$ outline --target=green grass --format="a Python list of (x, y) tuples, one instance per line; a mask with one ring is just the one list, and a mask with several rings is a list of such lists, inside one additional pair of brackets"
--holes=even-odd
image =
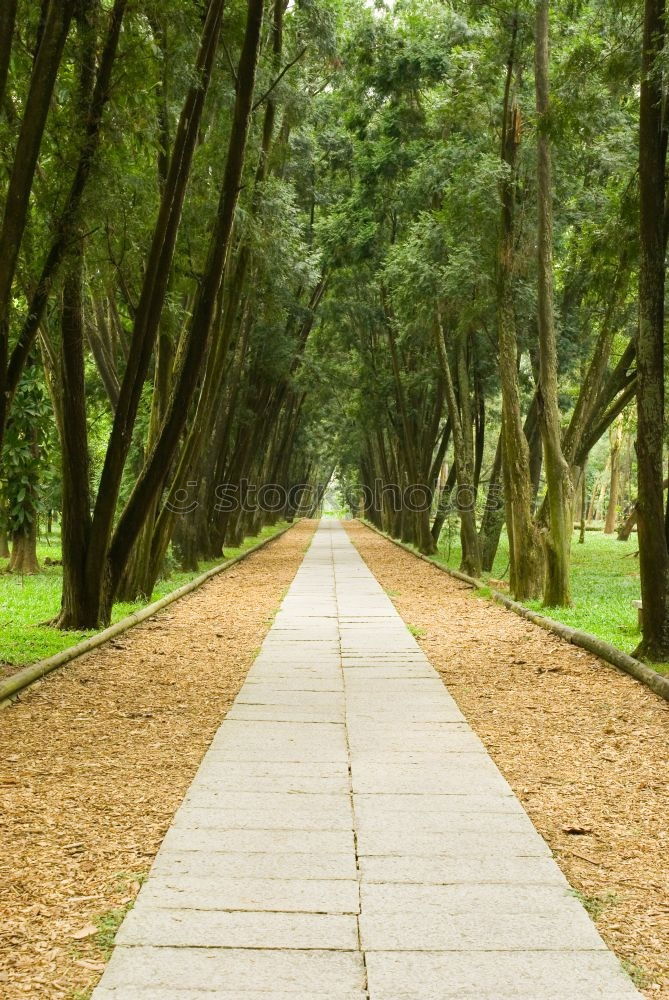
[(407, 627), (412, 636), (417, 639), (425, 638), (426, 634), (425, 629), (408, 623)]
[[(615, 536), (605, 536), (599, 532), (587, 532), (585, 544), (578, 544), (578, 533), (574, 534), (572, 550), (572, 586), (573, 606), (569, 608), (543, 608), (541, 601), (527, 602), (527, 606), (574, 628), (593, 634), (628, 653), (632, 653), (639, 642), (637, 611), (631, 602), (640, 599), (639, 561), (635, 554), (638, 549), (638, 541), (635, 535), (627, 542), (619, 542)], [(490, 580), (508, 582), (508, 539), (503, 533), (492, 573), (488, 575)], [(448, 541), (442, 541), (436, 560), (457, 569), (460, 561), (460, 541), (454, 537), (448, 553)]]
[[(105, 962), (109, 961), (113, 950), (116, 935), (127, 913), (133, 908), (135, 900), (133, 898), (94, 917), (94, 925), (98, 930), (92, 935), (95, 945), (101, 953), (99, 957)], [(147, 878), (146, 873), (140, 873), (134, 874), (121, 872), (116, 875), (114, 881), (114, 889), (128, 892), (132, 883), (136, 883), (139, 888)], [(94, 987), (90, 987), (82, 990), (76, 990), (69, 994), (68, 1000), (90, 1000)], [(82, 953), (79, 948), (75, 947), (72, 954), (75, 959), (80, 958)]]
[[(45, 559), (60, 560), (60, 538), (55, 533), (50, 539), (41, 541), (38, 547), (38, 556), (42, 570), (38, 575), (22, 577), (0, 572), (0, 663), (15, 666), (28, 664), (58, 653), (95, 633), (76, 631), (61, 631), (43, 623), (54, 619), (60, 608), (63, 569), (59, 566), (44, 566)], [(152, 602), (160, 599), (209, 569), (219, 564), (222, 560), (201, 563), (197, 573), (172, 572), (169, 576), (158, 581), (152, 596)], [(226, 559), (240, 554), (259, 542), (276, 534), (286, 524), (282, 523), (264, 528), (259, 536), (247, 538), (239, 548), (225, 548)], [(115, 623), (145, 605), (140, 603), (119, 603), (114, 606), (112, 619)]]
[(600, 917), (607, 907), (617, 904), (619, 898), (614, 894), (609, 892), (599, 895), (589, 895), (577, 890), (571, 890), (571, 894), (580, 901), (592, 919), (596, 920)]
[[(113, 949), (116, 935), (126, 915), (134, 906), (135, 900), (133, 899), (98, 915), (95, 919), (97, 930), (95, 937), (95, 943), (102, 953), (106, 961), (110, 959)], [(146, 873), (131, 874), (118, 873), (115, 880), (118, 888), (124, 889), (134, 882), (139, 888), (146, 879)]]
[(652, 983), (651, 976), (643, 969), (628, 960), (622, 960), (621, 965), (634, 984), (639, 989), (644, 989)]

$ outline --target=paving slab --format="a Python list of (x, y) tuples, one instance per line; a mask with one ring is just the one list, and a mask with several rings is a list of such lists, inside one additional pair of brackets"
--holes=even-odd
[[(453, 837), (471, 832), (478, 832), (482, 829), (490, 837), (502, 834), (532, 835), (533, 829), (528, 818), (518, 813), (462, 813), (431, 810), (410, 812), (394, 812), (369, 808), (365, 810), (356, 809), (356, 830), (359, 837), (379, 832), (401, 839), (405, 839), (413, 834), (423, 836), (430, 834)], [(425, 797), (415, 796), (419, 800)]]
[(627, 1000), (640, 996), (598, 934), (521, 805), (389, 600), (336, 521), (322, 523), (236, 700), (212, 742), (168, 832), (136, 904), (120, 928), (115, 951), (93, 1000), (487, 1000)]
[[(259, 774), (249, 773), (246, 769), (241, 773), (220, 774), (220, 767), (216, 767), (216, 761), (201, 769), (198, 784), (198, 790), (213, 789), (223, 791), (258, 792), (256, 793), (282, 791), (290, 793), (329, 793), (333, 794), (347, 792), (350, 784), (348, 770), (341, 769), (341, 773), (301, 774), (288, 770)], [(289, 762), (281, 762), (288, 766), (302, 762)]]
[(101, 987), (95, 992), (95, 1000), (296, 1000), (296, 995), (301, 1000), (360, 1000), (369, 1000), (367, 991), (339, 991), (326, 993), (320, 992), (287, 992), (274, 990), (248, 991), (242, 986), (234, 990), (220, 989), (211, 990), (207, 989), (198, 990), (162, 988), (124, 987), (108, 989)]
[(152, 869), (152, 874), (168, 876), (180, 875), (185, 878), (224, 879), (244, 878), (265, 879), (277, 879), (356, 880), (359, 876), (356, 860), (351, 854), (317, 853), (306, 854), (288, 853), (235, 853), (184, 851), (169, 851), (164, 849), (159, 852)]
[(506, 913), (491, 909), (478, 914), (465, 915), (457, 913), (446, 916), (446, 911), (410, 911), (360, 915), (361, 947), (367, 953), (377, 950), (443, 952), (476, 952), (515, 951), (525, 954), (535, 951), (560, 950), (571, 952), (576, 962), (578, 952), (602, 950), (606, 948), (582, 907), (580, 913), (568, 913), (561, 909), (545, 913)]
[(185, 801), (185, 806), (222, 810), (256, 811), (262, 814), (285, 811), (303, 815), (323, 814), (347, 823), (347, 828), (352, 827), (352, 805), (349, 791), (332, 794), (325, 793), (320, 789), (311, 793), (287, 792), (272, 790), (265, 792), (258, 792), (253, 790), (229, 791), (198, 783), (188, 791)]
[[(467, 793), (460, 795), (424, 795), (415, 793), (399, 794), (364, 793), (353, 795), (353, 801), (356, 817), (362, 817), (367, 811), (371, 816), (376, 812), (387, 813), (408, 813), (415, 815), (447, 812), (458, 817), (472, 813), (489, 815), (520, 816), (534, 828), (518, 799), (509, 795), (478, 795), (474, 793)], [(432, 764), (429, 758), (428, 765)]]
[(239, 703), (231, 709), (228, 715), (229, 719), (249, 721), (308, 722), (325, 724), (330, 723), (343, 724), (345, 716), (344, 707), (320, 707), (307, 704), (302, 706), (294, 705), (283, 705), (249, 704)]
[(117, 937), (117, 944), (139, 946), (232, 948), (322, 950), (355, 951), (358, 947), (358, 925), (355, 915), (312, 912), (266, 912), (198, 910), (186, 915), (177, 910), (153, 909), (148, 905), (130, 912)]
[(332, 691), (310, 690), (305, 688), (294, 690), (286, 690), (282, 685), (248, 684), (243, 687), (236, 700), (235, 706), (250, 705), (270, 705), (278, 707), (289, 707), (345, 708), (345, 701), (343, 688)]
[(352, 831), (323, 831), (244, 829), (221, 831), (208, 829), (194, 830), (171, 827), (163, 842), (164, 847), (169, 850), (235, 853), (257, 853), (264, 854), (274, 851), (281, 854), (290, 853), (328, 853), (346, 854), (354, 851), (354, 837)]
[[(348, 775), (348, 764), (328, 763), (324, 761), (298, 760), (246, 760), (238, 761), (234, 767), (221, 767), (220, 762), (216, 760), (216, 754), (209, 752), (203, 758), (196, 779), (188, 793), (196, 788), (200, 782), (214, 781), (218, 787), (225, 788), (227, 782), (239, 779), (243, 781), (253, 778), (337, 778), (343, 774)], [(322, 787), (321, 792), (325, 793), (330, 790)], [(269, 791), (284, 791), (278, 788)]]
[(446, 885), (407, 885), (388, 883), (384, 885), (367, 885), (363, 883), (361, 887), (361, 905), (369, 915), (376, 916), (391, 912), (419, 911), (427, 916), (436, 914), (482, 914), (493, 910), (501, 914), (529, 914), (564, 911), (566, 915), (585, 912), (574, 894), (567, 886), (487, 885), (478, 886)]
[(352, 780), (354, 792), (410, 793), (443, 795), (454, 794), (465, 794), (470, 791), (480, 794), (504, 794), (509, 788), (488, 757), (485, 767), (480, 764), (481, 754), (454, 754), (444, 755), (442, 770), (428, 769), (419, 765), (410, 765), (391, 767), (365, 764), (356, 759), (352, 760)]
[(602, 950), (592, 952), (548, 951), (540, 952), (507, 952), (493, 951), (486, 953), (458, 952), (446, 953), (370, 952), (365, 956), (370, 996), (377, 1000), (522, 1000), (632, 1000), (641, 997), (612, 954)]
[(334, 809), (310, 808), (308, 803), (300, 803), (284, 809), (242, 809), (237, 807), (222, 809), (214, 807), (183, 806), (173, 819), (174, 829), (227, 831), (232, 830), (257, 830), (346, 831), (352, 829), (353, 823), (350, 816)]
[(359, 855), (358, 866), (365, 884), (409, 883), (424, 886), (431, 884), (446, 885), (466, 885), (507, 884), (515, 886), (540, 885), (557, 885), (567, 889), (566, 879), (549, 854), (536, 857), (528, 856), (512, 856), (500, 857), (497, 851), (492, 855), (476, 857), (418, 856), (405, 855), (393, 856), (383, 855), (373, 856)]
[(300, 879), (294, 876), (284, 879), (274, 879), (188, 876), (181, 874), (163, 876), (157, 873), (147, 881), (142, 891), (140, 912), (145, 907), (188, 911), (217, 910), (222, 911), (239, 910), (342, 914), (359, 913), (359, 884), (357, 880), (315, 879)]
[(103, 988), (125, 988), (127, 1000), (135, 1000), (137, 987), (207, 990), (229, 990), (243, 996), (245, 992), (288, 993), (299, 998), (310, 992), (338, 1000), (342, 996), (361, 991), (365, 984), (365, 971), (361, 952), (277, 950), (135, 946), (119, 946), (115, 950), (102, 981)]

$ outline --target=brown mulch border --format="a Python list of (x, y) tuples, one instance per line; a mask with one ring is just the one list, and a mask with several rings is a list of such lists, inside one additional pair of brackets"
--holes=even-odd
[[(519, 615), (566, 640), (592, 653), (643, 683), (661, 697), (669, 702), (669, 678), (611, 644), (590, 633), (587, 633), (550, 618), (511, 599), (508, 595), (494, 590), (489, 591), (493, 600)], [(482, 589), (487, 586), (484, 582), (455, 570), (432, 558), (417, 551), (403, 542), (387, 535), (370, 522), (364, 522), (366, 526), (400, 548), (404, 549), (420, 559), (430, 562), (441, 571), (466, 583), (476, 589)]]
[(345, 527), (366, 563), (391, 596), (402, 618), (420, 631), (422, 647), (553, 851), (562, 870), (585, 903), (606, 942), (619, 955), (647, 997), (669, 998), (669, 785), (667, 781), (669, 704), (609, 665), (497, 605), (478, 597), (470, 588), (354, 521)]
[(0, 714), (0, 843), (0, 996), (5, 1000), (78, 1000), (88, 995), (104, 968), (112, 933), (125, 908), (130, 905), (209, 744), (241, 686), (285, 592), (298, 569), (316, 525), (305, 521), (153, 618), (45, 679)]
[(0, 664), (0, 671), (4, 667), (0, 681), (0, 710), (9, 706), (17, 696), (51, 672), (64, 666), (90, 651), (97, 648), (157, 614), (176, 601), (201, 587), (204, 583), (220, 574), (291, 529), (293, 525), (288, 525), (232, 558), (227, 560), (189, 581), (176, 590), (132, 613), (107, 628), (52, 656), (23, 666), (18, 665)]

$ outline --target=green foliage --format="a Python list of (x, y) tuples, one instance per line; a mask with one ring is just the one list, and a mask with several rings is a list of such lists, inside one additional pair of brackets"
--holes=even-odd
[[(47, 450), (51, 417), (50, 407), (35, 369), (31, 367), (18, 387), (10, 420), (7, 427), (0, 468), (1, 476), (2, 506), (4, 510), (7, 529), (11, 535), (25, 533), (35, 521), (43, 505), (44, 494), (41, 489), (41, 479), (46, 470), (51, 470)], [(51, 494), (53, 494), (53, 479), (51, 479)]]

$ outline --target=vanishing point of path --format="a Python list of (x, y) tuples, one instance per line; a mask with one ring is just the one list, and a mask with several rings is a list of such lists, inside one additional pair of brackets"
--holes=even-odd
[(213, 742), (161, 848), (150, 875), (118, 935), (116, 951), (92, 1000), (324, 1000), (442, 1000), (459, 997), (474, 1000), (623, 1000), (640, 996), (603, 942), (511, 790), (339, 524), (322, 523), (248, 678)]

